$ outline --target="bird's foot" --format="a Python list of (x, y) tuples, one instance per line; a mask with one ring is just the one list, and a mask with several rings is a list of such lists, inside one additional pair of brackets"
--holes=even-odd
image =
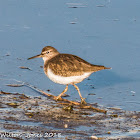
[(85, 100), (85, 98), (81, 98), (81, 104), (87, 104)]
[(59, 96), (56, 96), (54, 99), (57, 101), (61, 101), (63, 99)]

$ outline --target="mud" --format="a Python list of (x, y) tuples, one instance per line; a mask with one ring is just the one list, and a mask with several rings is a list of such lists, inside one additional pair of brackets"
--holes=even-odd
[[(120, 140), (118, 139), (127, 140), (140, 139), (140, 112), (132, 111), (125, 111), (118, 108), (108, 108), (102, 107), (108, 111), (105, 115), (104, 113), (93, 112), (93, 110), (86, 109), (82, 109), (76, 106), (71, 106), (73, 105), (68, 106), (59, 104), (61, 102), (55, 102), (48, 98), (43, 96), (39, 97), (30, 97), (26, 95), (18, 93), (8, 93), (1, 90), (0, 99), (0, 133), (1, 139), (43, 139), (48, 139), (46, 138), (55, 139), (97, 139), (102, 140), (100, 139)], [(92, 105), (101, 109), (101, 106), (97, 104)]]

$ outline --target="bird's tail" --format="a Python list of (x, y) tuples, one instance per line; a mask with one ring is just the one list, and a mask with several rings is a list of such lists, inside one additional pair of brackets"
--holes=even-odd
[(100, 65), (92, 65), (92, 69), (94, 72), (99, 71), (105, 69), (113, 69), (111, 67), (107, 67)]
[(112, 67), (104, 67), (104, 69), (112, 69)]

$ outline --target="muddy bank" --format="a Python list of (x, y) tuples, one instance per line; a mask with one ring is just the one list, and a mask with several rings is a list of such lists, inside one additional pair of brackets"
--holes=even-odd
[[(7, 140), (9, 136), (13, 139), (23, 139), (27, 138), (36, 139), (45, 139), (49, 137), (52, 139), (90, 139), (94, 136), (96, 136), (92, 138), (117, 140), (118, 139), (139, 139), (140, 133), (140, 112), (130, 111), (125, 111), (118, 108), (109, 108), (101, 107), (107, 110), (106, 114), (103, 113), (93, 112), (93, 110), (87, 109), (82, 109), (77, 106), (72, 106), (58, 104), (58, 102), (53, 101), (48, 98), (43, 96), (39, 97), (29, 97), (23, 94), (17, 93), (11, 93), (1, 92), (0, 97), (0, 133), (1, 137), (5, 137)], [(100, 108), (98, 104), (92, 106)]]

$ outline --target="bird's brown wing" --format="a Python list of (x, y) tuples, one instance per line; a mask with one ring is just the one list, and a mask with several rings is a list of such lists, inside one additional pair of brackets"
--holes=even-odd
[(95, 72), (92, 70), (93, 66), (93, 65), (82, 59), (81, 58), (74, 55), (68, 54), (60, 54), (56, 56), (49, 61), (47, 65), (49, 65), (46, 67), (49, 67), (52, 71), (55, 74), (60, 75), (66, 77), (72, 76), (76, 76), (84, 74), (84, 72), (93, 72), (91, 71)]

